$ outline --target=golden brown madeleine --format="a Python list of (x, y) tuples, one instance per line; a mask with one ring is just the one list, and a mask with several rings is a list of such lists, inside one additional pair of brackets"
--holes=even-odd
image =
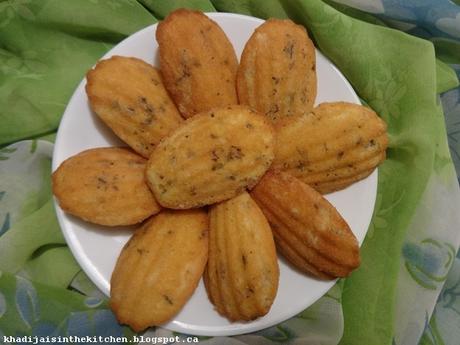
[(120, 323), (129, 325), (134, 331), (139, 332), (150, 326), (159, 325), (169, 320), (179, 312), (194, 292), (203, 273), (208, 255), (208, 219), (205, 211), (197, 209), (196, 210), (178, 211), (165, 210), (156, 216), (135, 232), (120, 254), (111, 278), (111, 289), (110, 306)]
[(112, 147), (114, 148), (97, 148), (84, 151), (65, 160), (52, 175), (52, 182), (53, 192), (59, 202), (60, 207), (65, 211), (93, 223), (111, 226), (130, 225), (138, 223), (158, 212), (160, 208), (146, 182), (145, 177), (146, 160), (128, 149)]
[(209, 110), (216, 107), (238, 104), (236, 89), (236, 77), (238, 62), (232, 45), (223, 31), (217, 24), (201, 12), (183, 9), (178, 9), (167, 16), (157, 27), (156, 36), (159, 46), (161, 72), (163, 76), (165, 85), (182, 115), (188, 118), (197, 113)]
[(255, 31), (247, 43), (242, 54), (237, 79), (237, 88), (240, 104), (249, 105), (264, 114), (276, 124), (281, 118), (296, 116), (309, 112), (313, 107), (317, 92), (317, 86), (315, 58), (315, 48), (308, 36), (304, 27), (295, 24), (289, 20), (269, 19), (259, 27)]
[(332, 205), (320, 194), (306, 184), (286, 173), (269, 171), (261, 180), (251, 193), (252, 196), (270, 222), (278, 249), (292, 264), (301, 270), (323, 279), (329, 279), (346, 276), (360, 264), (359, 246), (355, 237), (346, 222)]
[(208, 263), (204, 277), (206, 288), (211, 301), (215, 306), (218, 312), (232, 321), (245, 320), (252, 320), (268, 313), (276, 295), (279, 277), (279, 271), (274, 241), (270, 227), (264, 215), (257, 205), (246, 192), (236, 197), (212, 206), (209, 211), (210, 223), (209, 246), (209, 254)]
[(228, 199), (255, 185), (259, 179), (269, 167), (273, 159), (274, 143), (274, 135), (272, 127), (265, 118), (249, 108), (242, 106), (234, 106), (223, 108), (217, 108), (211, 111), (197, 115), (185, 121), (184, 125), (179, 128), (161, 142), (157, 147), (149, 160), (146, 174), (148, 182), (158, 201), (162, 205), (169, 208), (182, 209), (203, 206)]
[(277, 129), (277, 144), (275, 152), (274, 168), (288, 172), (314, 188), (323, 194), (344, 188), (355, 182), (368, 176), (385, 158), (385, 153), (388, 143), (387, 127), (384, 121), (372, 110), (363, 106), (344, 102), (320, 104), (310, 113), (282, 123)]
[(159, 141), (171, 131), (180, 126), (183, 120), (164, 87), (159, 73), (154, 67), (139, 59), (119, 56), (115, 56), (106, 60), (102, 60), (91, 70), (87, 74), (86, 92), (92, 109), (113, 132), (137, 152), (147, 159)]

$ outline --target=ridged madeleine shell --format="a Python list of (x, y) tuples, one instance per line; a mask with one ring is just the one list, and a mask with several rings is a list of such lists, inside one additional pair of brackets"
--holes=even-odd
[(270, 19), (257, 28), (247, 43), (242, 54), (237, 77), (237, 88), (240, 104), (249, 105), (267, 116), (274, 124), (285, 117), (294, 117), (310, 112), (313, 107), (317, 92), (316, 64), (315, 49), (304, 27), (295, 24), (289, 20)]
[(323, 194), (342, 189), (366, 177), (385, 159), (388, 142), (387, 127), (384, 121), (372, 110), (364, 106), (343, 102), (323, 103), (318, 106), (310, 113), (285, 122), (277, 128), (277, 143), (275, 153), (274, 168), (288, 172), (314, 188)]
[(232, 321), (245, 320), (252, 320), (268, 313), (276, 295), (279, 277), (279, 271), (274, 241), (270, 227), (262, 212), (249, 195), (245, 192), (234, 198), (212, 206), (209, 212), (210, 221), (209, 248), (209, 256), (204, 278), (208, 295), (219, 313)]
[(149, 185), (153, 191), (159, 203), (165, 207), (179, 209), (199, 207), (228, 199), (255, 185), (259, 179), (269, 167), (273, 159), (274, 141), (274, 134), (271, 126), (264, 117), (244, 106), (233, 106), (225, 108), (218, 108), (186, 120), (184, 125), (179, 128), (159, 144), (150, 158), (148, 164), (146, 174)]
[(319, 193), (299, 180), (286, 173), (269, 171), (252, 191), (251, 195), (257, 203), (271, 224), (277, 247), (282, 254), (297, 268), (319, 278), (326, 279), (332, 279), (336, 277), (345, 277), (360, 264), (359, 246), (357, 240), (346, 222), (332, 205)]
[(208, 255), (208, 217), (204, 210), (198, 210), (175, 211), (165, 210), (145, 224), (142, 228), (138, 229), (124, 247), (118, 259), (111, 278), (111, 287), (110, 306), (120, 323), (129, 325), (134, 331), (139, 332), (150, 326), (159, 325), (169, 320), (179, 312), (193, 293), (204, 271)]
[(156, 201), (146, 182), (145, 176), (146, 160), (129, 149), (125, 148), (110, 147), (90, 149), (79, 153), (67, 159), (53, 172), (52, 179), (53, 192), (57, 199), (61, 208), (66, 212), (93, 223), (102, 225), (111, 226), (133, 225), (139, 223), (150, 216), (160, 211), (160, 206)]
[(102, 60), (91, 70), (87, 74), (86, 90), (91, 108), (104, 123), (111, 128), (113, 132), (134, 150), (147, 159), (159, 141), (170, 132), (180, 126), (183, 120), (164, 87), (159, 73), (154, 67), (139, 59), (130, 57), (114, 56), (106, 60)]
[(238, 103), (236, 89), (236, 77), (238, 62), (232, 45), (223, 31), (216, 23), (201, 12), (184, 9), (178, 9), (167, 16), (157, 27), (156, 36), (159, 46), (161, 72), (163, 76), (165, 85), (175, 102), (182, 115), (187, 118), (199, 113), (213, 108), (236, 104)]

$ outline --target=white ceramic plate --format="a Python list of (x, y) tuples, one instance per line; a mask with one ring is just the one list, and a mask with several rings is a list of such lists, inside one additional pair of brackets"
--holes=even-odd
[[(179, 314), (163, 327), (171, 330), (193, 335), (234, 335), (256, 331), (279, 323), (304, 310), (329, 290), (335, 282), (328, 282), (316, 280), (291, 268), (285, 261), (280, 259), (280, 270), (279, 291), (268, 315), (251, 322), (241, 323), (231, 323), (217, 313), (207, 298), (202, 281), (194, 294)], [(67, 242), (77, 260), (91, 280), (108, 296), (110, 288), (110, 276), (122, 247), (129, 237), (132, 229), (123, 228), (107, 230), (103, 227), (84, 222), (63, 212), (56, 203), (57, 216)], [(124, 144), (113, 135), (110, 130), (93, 115), (90, 109), (84, 88), (86, 81), (82, 80), (70, 101), (64, 114), (58, 131), (53, 158), (53, 171), (65, 159), (86, 149)], [(346, 220), (361, 244), (368, 229), (375, 203), (377, 183), (377, 171), (370, 176), (342, 191), (327, 195), (327, 199), (334, 205)], [(359, 99), (348, 82), (330, 61), (317, 51), (317, 65), (318, 89), (317, 104), (327, 101), (345, 101), (359, 103)], [(114, 55), (133, 56), (158, 66), (157, 43), (155, 39), (156, 24), (138, 32), (123, 41), (105, 55), (105, 59)], [(213, 13), (208, 15), (221, 26), (233, 44), (239, 57), (246, 42), (256, 27), (262, 24), (262, 20), (247, 16), (222, 13)]]

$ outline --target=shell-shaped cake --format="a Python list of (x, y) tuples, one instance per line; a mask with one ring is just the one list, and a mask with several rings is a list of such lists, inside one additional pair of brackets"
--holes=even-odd
[(133, 225), (139, 223), (150, 216), (160, 211), (160, 206), (156, 201), (153, 194), (147, 184), (145, 177), (145, 171), (147, 160), (126, 148), (109, 147), (90, 149), (79, 153), (65, 160), (52, 174), (52, 184), (53, 192), (63, 210), (84, 220), (97, 224), (111, 226)]
[(233, 107), (220, 108), (198, 115), (186, 120), (184, 125), (179, 128), (161, 142), (157, 147), (149, 160), (146, 173), (148, 182), (155, 195), (158, 202), (165, 207), (176, 209), (182, 209), (202, 206), (232, 198), (245, 190), (254, 186), (260, 178), (268, 169), (273, 159), (274, 151), (274, 135), (272, 127), (265, 118), (249, 108), (242, 106), (231, 106)]
[(212, 206), (209, 212), (210, 222), (209, 245), (209, 255), (207, 267), (204, 276), (205, 285), (210, 299), (220, 314), (225, 316), (232, 321), (243, 320), (251, 320), (264, 315), (269, 311), (277, 292), (279, 276), (279, 271), (274, 241), (270, 227), (261, 210), (248, 194), (245, 192), (236, 197)]
[(174, 104), (170, 98), (163, 84), (160, 74), (154, 67), (139, 59), (130, 57), (114, 56), (106, 60), (102, 60), (91, 70), (87, 74), (86, 90), (91, 108), (102, 121), (120, 138), (134, 150), (146, 158), (148, 158), (155, 147), (161, 139), (173, 130), (180, 126), (183, 120)]
[(166, 86), (182, 115), (187, 118), (199, 113), (213, 108), (236, 104), (238, 103), (236, 89), (236, 77), (238, 65), (238, 61), (232, 45), (222, 29), (216, 23), (201, 12), (184, 9), (178, 9), (167, 16), (157, 27), (156, 36), (159, 46), (161, 72)]
[(262, 210), (271, 225), (277, 247), (282, 254), (297, 268), (314, 276), (323, 279), (332, 279), (336, 277), (345, 277), (360, 264), (359, 246), (356, 238), (346, 222), (334, 207), (319, 193), (304, 183), (287, 173), (268, 171), (250, 194)]
[(120, 323), (129, 325), (134, 331), (139, 332), (150, 326), (159, 325), (169, 320), (179, 312), (194, 292), (204, 271), (208, 255), (208, 218), (205, 211), (198, 209), (194, 210), (178, 211), (165, 210), (138, 229), (124, 247), (118, 259), (111, 278), (111, 291), (110, 306)]
[(264, 114), (274, 123), (284, 118), (294, 117), (312, 111), (317, 92), (316, 63), (315, 48), (304, 27), (297, 25), (290, 20), (270, 19), (257, 28), (247, 43), (242, 54), (237, 77), (237, 88), (240, 104), (246, 104)]
[(278, 129), (276, 138), (277, 142), (273, 167), (276, 169), (288, 172), (323, 194), (342, 189), (368, 176), (385, 159), (388, 142), (387, 127), (384, 121), (372, 110), (364, 106), (342, 102), (323, 103), (315, 108), (310, 113), (283, 123)]

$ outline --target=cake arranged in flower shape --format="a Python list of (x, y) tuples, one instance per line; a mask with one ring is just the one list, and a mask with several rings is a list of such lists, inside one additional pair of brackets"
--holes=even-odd
[(345, 220), (322, 194), (342, 189), (368, 176), (384, 159), (388, 141), (385, 123), (368, 107), (343, 102), (325, 103), (313, 108), (316, 93), (315, 49), (304, 28), (288, 20), (269, 20), (255, 30), (244, 49), (239, 67), (232, 45), (220, 27), (201, 12), (181, 9), (170, 14), (157, 28), (160, 57), (159, 69), (135, 58), (116, 56), (101, 61), (88, 73), (86, 90), (92, 111), (130, 148), (95, 148), (68, 158), (53, 174), (53, 191), (62, 209), (89, 222), (109, 226), (140, 224), (122, 250), (111, 279), (111, 307), (120, 322), (140, 331), (170, 321), (184, 306), (203, 275), (208, 296), (218, 313), (233, 321), (251, 321), (268, 313), (275, 299), (279, 282), (278, 251), (294, 266), (314, 278), (328, 280), (349, 275), (360, 263), (359, 244)]

